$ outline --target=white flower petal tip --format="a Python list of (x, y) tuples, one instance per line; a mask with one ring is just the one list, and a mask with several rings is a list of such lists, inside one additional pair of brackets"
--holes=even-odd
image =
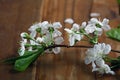
[(99, 17), (100, 15), (100, 13), (96, 13), (94, 12), (89, 15), (92, 17)]
[(67, 28), (64, 29), (64, 30), (69, 33), (73, 33), (71, 32), (73, 31)]
[(42, 27), (44, 27), (50, 23), (47, 21), (43, 21), (41, 24)]
[(86, 22), (82, 22), (82, 25), (79, 27), (84, 28), (85, 28), (87, 24)]
[(62, 26), (60, 22), (55, 22), (54, 21), (53, 26), (57, 28), (62, 28)]
[(37, 37), (36, 41), (40, 43), (43, 42), (43, 38), (39, 37)]
[(61, 49), (60, 47), (55, 47), (57, 48), (53, 48), (53, 52), (56, 54), (60, 53)]
[(28, 33), (24, 32), (23, 32), (19, 35), (23, 38), (28, 37)]
[(74, 23), (71, 29), (72, 30), (77, 31), (81, 28), (80, 27), (78, 24)]
[(74, 23), (74, 20), (70, 18), (68, 18), (63, 22), (67, 23), (72, 24)]

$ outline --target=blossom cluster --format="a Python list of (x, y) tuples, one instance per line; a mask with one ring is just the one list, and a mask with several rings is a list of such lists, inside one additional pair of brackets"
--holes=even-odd
[(92, 67), (93, 67), (92, 71), (98, 71), (102, 74), (105, 73), (116, 74), (112, 71), (111, 71), (110, 67), (106, 64), (105, 63), (104, 58), (105, 58), (108, 53), (109, 55), (109, 53), (111, 50), (111, 46), (109, 44), (101, 43), (102, 44), (99, 43), (97, 44), (95, 44), (93, 48), (88, 49), (86, 52), (85, 64), (89, 64), (92, 63)]
[[(60, 22), (55, 22), (52, 24), (47, 21), (42, 21), (44, 22), (37, 23), (31, 26), (28, 30), (30, 31), (30, 36), (29, 34), (25, 32), (21, 33), (22, 40), (21, 43), (21, 47), (19, 51), (19, 55), (21, 56), (24, 55), (25, 51), (26, 50), (30, 51), (34, 50), (33, 47), (34, 46), (39, 46), (43, 45), (41, 46), (47, 46), (45, 47), (55, 44), (60, 44), (64, 41), (63, 37), (61, 37), (62, 34), (58, 29), (62, 28), (62, 24), (61, 26)], [(57, 54), (58, 53), (60, 52), (60, 48), (59, 47), (55, 47), (57, 48), (53, 48), (52, 50), (48, 50), (45, 52), (52, 52), (52, 51)], [(26, 46), (29, 45), (28, 47)]]
[[(83, 36), (87, 36), (89, 39), (89, 41), (93, 43), (97, 43), (97, 40), (98, 36), (101, 36), (104, 29), (105, 31), (110, 30), (110, 26), (108, 25), (109, 21), (109, 20), (105, 18), (105, 19), (102, 20), (104, 21), (101, 21), (96, 18), (91, 18), (89, 22), (88, 20), (88, 24), (87, 22), (82, 22), (82, 24), (80, 25), (76, 23), (73, 23), (75, 22), (71, 19), (66, 19), (65, 22), (71, 24), (72, 24), (72, 28), (71, 29), (65, 28), (65, 31), (67, 31), (69, 35), (69, 41), (71, 46), (75, 44), (76, 41), (80, 41), (83, 37)], [(95, 36), (93, 36), (91, 38), (91, 34)]]
[[(75, 43), (83, 39), (86, 37), (90, 43), (94, 44), (94, 47), (92, 48), (90, 48), (86, 51), (85, 64), (89, 64), (91, 63), (93, 68), (92, 71), (97, 71), (102, 74), (105, 73), (116, 74), (110, 69), (109, 65), (106, 64), (104, 60), (108, 54), (109, 54), (111, 50), (111, 46), (109, 44), (101, 43), (98, 42), (98, 37), (102, 35), (103, 30), (105, 31), (110, 30), (109, 22), (108, 18), (107, 20), (106, 18), (101, 21), (96, 18), (91, 18), (90, 21), (86, 22), (82, 22), (82, 24), (80, 25), (74, 22), (74, 20), (70, 18), (69, 18), (64, 21), (65, 23), (69, 23), (72, 27), (71, 29), (67, 28), (63, 29), (68, 33), (69, 37), (69, 45), (71, 46), (75, 45)], [(21, 37), (22, 39), (20, 43), (21, 47), (20, 46), (19, 55), (24, 57), (25, 51), (33, 51), (39, 49), (37, 48), (41, 46), (48, 47), (54, 45), (60, 45), (62, 44), (64, 40), (62, 36), (62, 33), (58, 30), (63, 27), (62, 26), (60, 22), (49, 23), (48, 21), (44, 21), (39, 23), (34, 24), (28, 29), (30, 32), (30, 34), (29, 34), (25, 32), (21, 33)], [(55, 47), (53, 48), (48, 49), (44, 52), (50, 53), (48, 52), (54, 52), (56, 54), (60, 52), (60, 47)]]

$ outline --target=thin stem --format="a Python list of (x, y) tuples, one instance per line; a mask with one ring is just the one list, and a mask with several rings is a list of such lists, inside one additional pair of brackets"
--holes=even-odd
[[(70, 48), (93, 48), (93, 46), (91, 46), (79, 45), (72, 46), (66, 45), (51, 45), (53, 46), (49, 46), (45, 48), (45, 50), (57, 47), (61, 47)], [(111, 49), (113, 50), (110, 51), (120, 53), (120, 51), (116, 50)]]
[(88, 38), (91, 39), (93, 38), (89, 35), (85, 33), (84, 35)]
[(62, 47), (69, 48), (75, 48), (73, 47), (78, 48), (92, 48), (92, 46), (88, 46), (80, 45), (73, 46), (65, 45), (53, 45), (46, 48), (46, 49), (58, 47)]
[(113, 49), (110, 51), (120, 53), (120, 51), (118, 50), (113, 50)]

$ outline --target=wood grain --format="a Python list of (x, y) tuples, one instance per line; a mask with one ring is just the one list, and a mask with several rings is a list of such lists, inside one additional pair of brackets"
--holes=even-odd
[[(11, 0), (0, 0), (0, 43), (1, 45), (0, 50), (1, 54), (0, 55), (0, 59), (2, 59), (18, 55), (17, 52), (19, 46), (18, 42), (20, 41), (20, 37), (19, 36), (21, 32), (26, 32), (28, 29), (33, 23), (46, 20), (50, 22), (59, 21), (62, 23), (63, 27), (61, 30), (63, 32), (63, 36), (65, 40), (63, 44), (68, 44), (68, 38), (67, 34), (64, 30), (64, 28), (69, 28), (72, 26), (63, 22), (67, 18), (73, 18), (75, 22), (80, 24), (84, 21), (88, 21), (91, 17), (90, 18), (90, 13), (96, 12), (101, 14), (97, 18), (101, 19), (106, 18), (110, 19), (110, 25), (113, 29), (114, 28), (120, 23), (119, 11), (118, 5), (116, 0)], [(1, 80), (120, 80), (120, 70), (116, 71), (116, 75), (115, 76), (107, 75), (99, 75), (101, 74), (91, 72), (92, 67), (84, 65), (84, 61), (85, 53), (86, 49), (78, 49), (72, 48), (70, 49), (66, 48), (62, 48), (61, 53), (56, 55), (52, 54), (46, 54), (42, 56), (40, 56), (36, 62), (32, 65), (24, 72), (20, 72), (20, 73), (13, 70), (12, 69), (13, 66), (11, 65), (0, 64), (0, 74)], [(99, 41), (102, 42), (109, 43), (112, 47), (113, 49), (118, 50), (120, 49), (120, 42), (114, 41), (108, 38), (107, 39), (105, 33)], [(110, 56), (115, 57), (120, 56), (120, 54), (111, 52)], [(79, 45), (90, 45), (89, 43), (82, 41), (77, 44)]]
[[(26, 32), (30, 25), (32, 25), (34, 23), (39, 21), (40, 20), (40, 16), (41, 2), (43, 0), (35, 0), (37, 1), (31, 0), (0, 0), (0, 46), (1, 44), (0, 51), (0, 60), (5, 58), (12, 57), (18, 55), (17, 51), (19, 47), (20, 35), (21, 32)], [(0, 64), (0, 74), (1, 80), (35, 80), (34, 73), (35, 70), (34, 69), (35, 65), (32, 65), (29, 69), (24, 72), (15, 72), (12, 70), (10, 69), (13, 69), (13, 66), (9, 65), (6, 65)]]

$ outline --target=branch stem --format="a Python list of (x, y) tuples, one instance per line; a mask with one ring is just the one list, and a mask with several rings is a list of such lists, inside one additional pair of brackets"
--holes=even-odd
[[(49, 46), (45, 48), (45, 50), (57, 47), (58, 47), (71, 48), (93, 48), (93, 46), (91, 46), (79, 45), (72, 46), (66, 45), (58, 45), (54, 44), (56, 45)], [(120, 51), (119, 50), (115, 50), (111, 49), (112, 52), (115, 52), (120, 53)]]

